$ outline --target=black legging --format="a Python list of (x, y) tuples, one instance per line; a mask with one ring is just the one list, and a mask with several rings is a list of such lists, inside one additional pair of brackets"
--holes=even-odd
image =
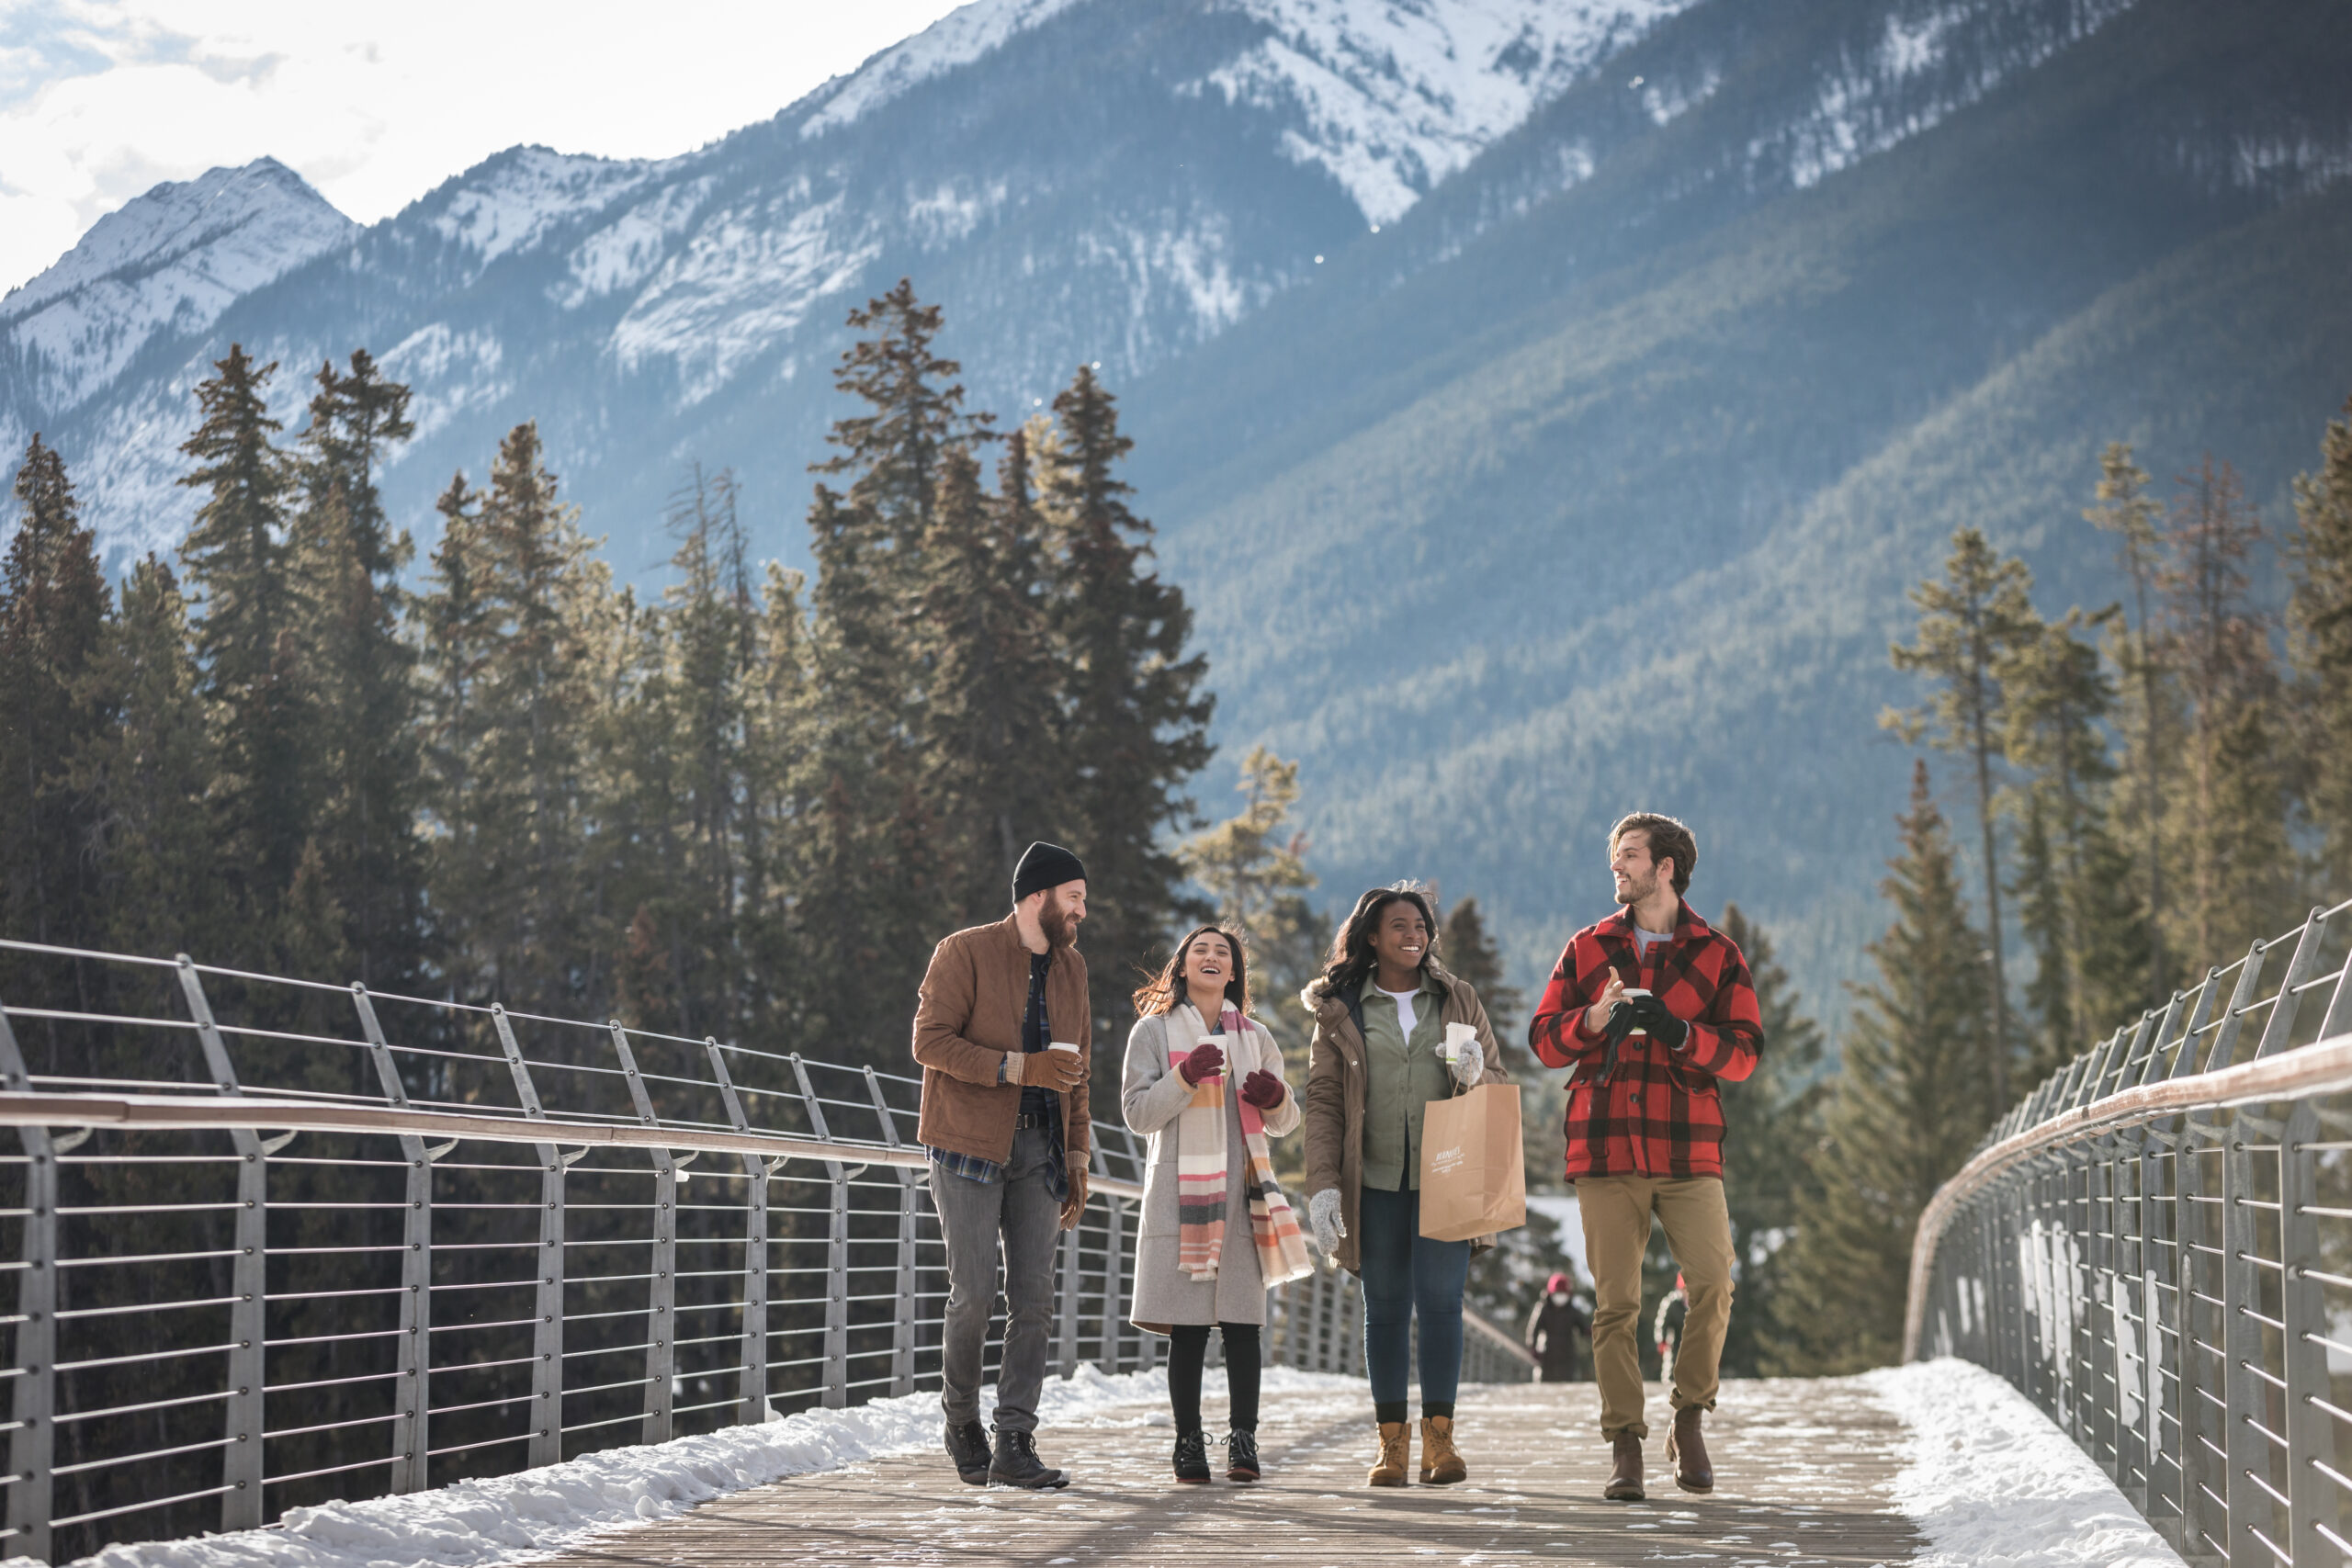
[[(1168, 1382), (1175, 1424), (1179, 1433), (1201, 1429), (1201, 1388), (1210, 1326), (1206, 1325), (1179, 1325), (1170, 1326)], [(1225, 1322), (1216, 1325), (1222, 1330), (1229, 1388), (1229, 1426), (1232, 1430), (1256, 1432), (1261, 1386), (1260, 1330), (1256, 1325)]]

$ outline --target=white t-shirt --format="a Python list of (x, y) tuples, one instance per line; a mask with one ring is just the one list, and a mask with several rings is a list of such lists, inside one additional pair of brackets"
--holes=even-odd
[(1418, 989), (1403, 993), (1387, 991), (1384, 987), (1382, 994), (1389, 997), (1396, 1005), (1402, 1034), (1408, 1044), (1417, 1021), (1416, 1004)]

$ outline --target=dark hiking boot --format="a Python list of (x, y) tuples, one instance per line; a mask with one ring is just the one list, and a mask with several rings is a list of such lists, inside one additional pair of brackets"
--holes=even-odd
[(1238, 1483), (1256, 1482), (1261, 1474), (1254, 1431), (1237, 1428), (1230, 1432), (1227, 1440), (1228, 1449), (1227, 1481)]
[(1198, 1430), (1179, 1432), (1175, 1439), (1173, 1453), (1173, 1470), (1175, 1481), (1183, 1483), (1208, 1483), (1213, 1478), (1206, 1457), (1204, 1434)]
[(1673, 1463), (1676, 1484), (1685, 1492), (1702, 1495), (1712, 1493), (1713, 1477), (1702, 1430), (1702, 1407), (1691, 1404), (1677, 1411), (1667, 1448), (1668, 1458)]
[(988, 1483), (991, 1457), (988, 1434), (979, 1423), (975, 1420), (960, 1424), (949, 1423), (944, 1427), (944, 1445), (961, 1480), (967, 1484), (983, 1485)]
[(1629, 1433), (1621, 1433), (1612, 1441), (1613, 1472), (1604, 1490), (1604, 1498), (1608, 1500), (1636, 1501), (1645, 1500), (1643, 1439)]
[(1036, 1456), (1033, 1432), (1001, 1430), (996, 1434), (996, 1448), (989, 1471), (989, 1482), (1029, 1489), (1051, 1489), (1067, 1485), (1069, 1478), (1065, 1471), (1045, 1467)]

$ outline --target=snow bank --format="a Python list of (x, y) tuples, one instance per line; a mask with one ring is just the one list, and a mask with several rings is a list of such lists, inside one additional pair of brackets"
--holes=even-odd
[(1917, 1568), (2183, 1568), (2182, 1560), (2148, 1525), (2097, 1464), (2007, 1382), (1976, 1365), (1950, 1358), (1866, 1373), (1860, 1381), (1901, 1416), (1909, 1430), (1894, 1494), (1897, 1506), (1917, 1524), (1929, 1543)]
[[(816, 1410), (658, 1445), (623, 1448), (506, 1477), (469, 1481), (427, 1493), (290, 1510), (274, 1529), (108, 1547), (85, 1562), (104, 1568), (401, 1568), (427, 1564), (455, 1568), (522, 1559), (574, 1546), (588, 1535), (676, 1515), (721, 1495), (789, 1477), (937, 1446), (941, 1422), (937, 1393), (928, 1391), (842, 1410)], [(1040, 1404), (1040, 1421), (1052, 1426), (1093, 1425), (1121, 1406), (1166, 1404), (1165, 1371), (1109, 1375), (1083, 1365), (1069, 1381), (1048, 1380)], [(1276, 1367), (1265, 1371), (1266, 1392), (1363, 1386), (1360, 1381)], [(995, 1389), (982, 1393), (983, 1419), (994, 1409)], [(1221, 1393), (1222, 1369), (1207, 1373), (1211, 1393)]]

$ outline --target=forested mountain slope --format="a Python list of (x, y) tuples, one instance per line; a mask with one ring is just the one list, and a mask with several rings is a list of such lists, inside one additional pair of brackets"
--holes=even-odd
[[(1250, 388), (1278, 430), (1226, 466), (1167, 479), (1183, 521), (1168, 554), (1204, 601), (1203, 638), (1219, 659), (1225, 734), (1304, 758), (1318, 865), (1343, 888), (1412, 872), (1487, 900), (1525, 972), (1548, 960), (1567, 926), (1606, 906), (1599, 836), (1616, 813), (1639, 806), (1687, 814), (1706, 845), (1703, 905), (1733, 897), (1771, 926), (1808, 989), (1856, 971), (1908, 761), (1872, 724), (1883, 705), (1917, 699), (1887, 667), (1885, 647), (1909, 626), (1905, 587), (1935, 570), (1952, 527), (1973, 523), (2036, 567), (2046, 611), (2117, 597), (2109, 541), (2080, 521), (2105, 441), (2126, 438), (2166, 478), (2211, 451), (2236, 461), (2274, 525), (2287, 522), (2286, 477), (2314, 461), (2319, 427), (2352, 388), (2347, 101), (2352, 28), (2325, 6), (2205, 7), (2143, 4), (1894, 149), (1765, 200), (1743, 187), (1672, 201), (1595, 180), (1568, 189), (1340, 321), (1293, 314), (1199, 354), (1138, 389), (1137, 418), (1183, 423), (1216, 388)], [(1745, 83), (1727, 75), (1709, 104), (1658, 131), (1721, 148), (1739, 142)], [(1544, 161), (1543, 136), (1585, 113), (1570, 96), (1487, 160)], [(1620, 61), (1630, 73), (1709, 20), (1698, 7)], [(1423, 355), (1369, 371), (1365, 344), (1419, 341)], [(1441, 222), (1442, 197), (1401, 225)]]

